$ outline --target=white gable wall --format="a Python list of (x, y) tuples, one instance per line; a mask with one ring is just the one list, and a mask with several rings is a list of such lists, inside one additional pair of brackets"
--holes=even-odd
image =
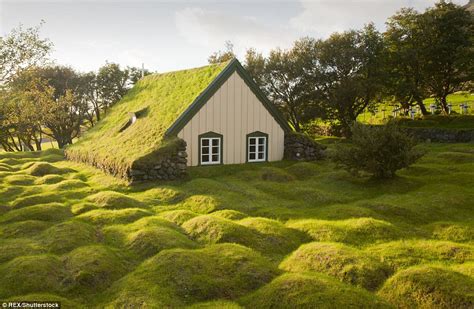
[(256, 131), (260, 131), (268, 134), (268, 161), (275, 161), (282, 160), (284, 148), (284, 131), (240, 76), (235, 71), (199, 111), (177, 135), (187, 142), (188, 166), (195, 166), (199, 164), (198, 135), (212, 131), (223, 135), (223, 164), (238, 164), (246, 162), (246, 135)]

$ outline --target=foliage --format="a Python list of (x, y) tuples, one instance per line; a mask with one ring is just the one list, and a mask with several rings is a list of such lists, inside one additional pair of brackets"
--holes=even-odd
[(333, 155), (333, 160), (352, 173), (358, 174), (361, 170), (367, 172), (378, 178), (393, 178), (397, 170), (408, 167), (417, 161), (422, 155), (422, 153), (412, 148), (416, 145), (414, 138), (408, 135), (399, 128), (395, 123), (391, 122), (384, 126), (375, 127), (371, 127), (356, 123), (351, 127), (352, 138), (351, 145), (340, 146)]
[(233, 49), (233, 45), (231, 41), (226, 41), (225, 44), (225, 50), (223, 51), (219, 51), (215, 52), (209, 56), (208, 61), (209, 64), (217, 64), (227, 62), (235, 58), (236, 58), (236, 56)]

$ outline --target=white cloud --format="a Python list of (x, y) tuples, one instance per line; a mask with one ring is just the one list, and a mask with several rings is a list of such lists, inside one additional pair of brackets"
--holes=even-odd
[(261, 51), (266, 51), (277, 46), (285, 46), (291, 43), (294, 39), (291, 34), (282, 29), (276, 29), (261, 22), (256, 17), (237, 15), (211, 10), (207, 10), (195, 7), (186, 8), (175, 13), (175, 22), (179, 34), (192, 44), (207, 48), (212, 51), (222, 49), (225, 41), (230, 40), (234, 45), (237, 54), (242, 54), (248, 47), (254, 47)]
[[(413, 7), (418, 10), (422, 11), (426, 8), (433, 5), (436, 1), (432, 0), (359, 0), (355, 1), (347, 0), (301, 0), (302, 12), (289, 20), (289, 25), (297, 31), (308, 32), (317, 36), (325, 37), (333, 32), (347, 30), (353, 28), (359, 28), (370, 22), (374, 22), (378, 27), (382, 28), (387, 18), (403, 7)], [(459, 4), (465, 4), (467, 0), (452, 1)]]

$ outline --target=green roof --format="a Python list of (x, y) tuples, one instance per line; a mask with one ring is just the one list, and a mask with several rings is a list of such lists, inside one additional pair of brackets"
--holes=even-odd
[[(128, 92), (124, 98), (109, 110), (106, 116), (80, 138), (78, 142), (68, 147), (66, 153), (68, 157), (78, 161), (87, 162), (99, 167), (113, 171), (113, 174), (123, 174), (131, 165), (134, 161), (146, 155), (167, 145), (172, 139), (164, 139), (165, 132), (190, 105), (216, 78), (229, 63), (225, 62), (198, 68), (160, 74), (155, 74), (144, 77)], [(131, 118), (130, 113), (136, 113), (138, 117), (134, 124), (121, 131)], [(118, 169), (122, 171), (114, 171)]]

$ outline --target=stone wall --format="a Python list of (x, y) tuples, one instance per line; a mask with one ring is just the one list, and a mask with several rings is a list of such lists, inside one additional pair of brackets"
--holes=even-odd
[(184, 140), (180, 140), (175, 150), (168, 154), (163, 155), (154, 162), (150, 162), (148, 165), (139, 167), (133, 166), (129, 171), (129, 179), (133, 182), (156, 180), (173, 180), (182, 178), (187, 175), (187, 162), (186, 143)]
[(291, 132), (293, 133), (286, 133), (284, 141), (284, 158), (290, 160), (306, 160), (308, 161), (321, 159), (325, 157), (324, 151), (326, 147), (315, 142), (313, 139), (306, 135), (299, 133)]
[(421, 141), (440, 142), (455, 143), (459, 143), (474, 142), (474, 129), (454, 129), (432, 128), (404, 128), (408, 133), (412, 135), (417, 139)]

